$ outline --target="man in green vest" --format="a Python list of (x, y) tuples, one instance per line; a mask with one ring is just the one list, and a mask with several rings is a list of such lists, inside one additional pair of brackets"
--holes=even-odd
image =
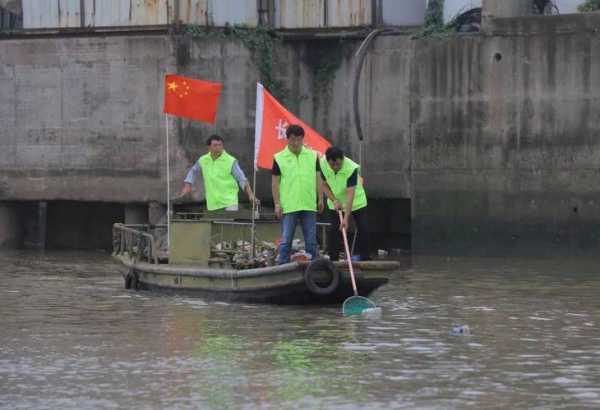
[(272, 171), (272, 192), (276, 216), (282, 220), (282, 232), (277, 263), (280, 264), (289, 262), (293, 237), (297, 224), (301, 223), (305, 244), (306, 252), (310, 254), (312, 258), (318, 258), (316, 236), (316, 218), (317, 208), (321, 213), (324, 206), (321, 188), (321, 178), (319, 170), (319, 160), (316, 152), (304, 146), (304, 129), (298, 125), (291, 125), (286, 128), (287, 146), (283, 150), (275, 154)]
[(203, 178), (207, 208), (210, 211), (221, 210), (234, 211), (238, 210), (238, 189), (240, 188), (246, 192), (250, 201), (254, 202), (258, 205), (260, 202), (255, 196), (244, 174), (239, 165), (238, 161), (224, 150), (223, 139), (217, 135), (212, 135), (207, 139), (208, 153), (200, 157), (194, 165), (189, 171), (185, 180), (181, 195), (186, 195), (192, 191), (192, 187), (200, 171)]
[[(369, 250), (368, 231), (366, 213), (367, 199), (360, 174), (360, 166), (344, 155), (343, 151), (337, 147), (329, 147), (321, 161), (320, 168), (324, 182), (323, 189), (328, 199), (327, 203), (330, 210), (330, 225), (328, 233), (328, 252), (331, 260), (338, 260), (341, 247), (340, 229), (348, 227), (350, 214), (354, 218), (357, 234), (358, 255), (354, 256), (352, 260), (369, 260)], [(344, 210), (344, 217), (341, 227), (337, 210)]]

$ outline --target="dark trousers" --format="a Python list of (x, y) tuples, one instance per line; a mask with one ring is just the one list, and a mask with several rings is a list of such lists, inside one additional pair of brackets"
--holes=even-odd
[[(361, 256), (361, 260), (369, 260), (369, 250), (368, 227), (367, 222), (366, 207), (364, 207), (351, 213), (354, 220), (355, 228), (358, 232), (355, 253)], [(340, 223), (338, 213), (338, 211), (333, 210), (329, 210), (330, 225), (328, 231), (328, 253), (331, 259), (335, 261), (339, 259), (339, 254), (343, 247), (343, 242), (342, 233), (339, 228)], [(348, 241), (351, 253), (352, 251), (352, 236), (349, 234)]]

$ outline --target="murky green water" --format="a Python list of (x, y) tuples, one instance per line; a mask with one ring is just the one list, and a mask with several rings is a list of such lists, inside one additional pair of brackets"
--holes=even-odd
[[(341, 308), (235, 305), (142, 292), (126, 291), (112, 261), (104, 254), (24, 253), (0, 256), (0, 408), (247, 408), (344, 408), (562, 408), (599, 408), (600, 400), (600, 260), (451, 259), (439, 258), (414, 259), (385, 287), (372, 296), (384, 309), (380, 320), (341, 317)], [(473, 334), (466, 338), (448, 334), (454, 323), (468, 324)]]

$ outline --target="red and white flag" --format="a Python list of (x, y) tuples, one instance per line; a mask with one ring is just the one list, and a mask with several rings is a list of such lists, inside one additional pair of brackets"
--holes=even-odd
[(273, 156), (287, 146), (286, 130), (289, 125), (294, 124), (299, 125), (305, 130), (304, 144), (314, 150), (322, 154), (332, 145), (327, 140), (306, 124), (291, 113), (282, 105), (268, 92), (264, 88), (259, 82), (257, 88), (256, 112), (255, 135), (255, 168), (271, 169), (273, 164)]

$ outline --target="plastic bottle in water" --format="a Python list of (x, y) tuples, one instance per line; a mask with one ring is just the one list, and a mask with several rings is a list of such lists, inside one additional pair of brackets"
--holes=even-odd
[(471, 335), (470, 327), (467, 325), (454, 325), (450, 333), (454, 336), (466, 336)]

